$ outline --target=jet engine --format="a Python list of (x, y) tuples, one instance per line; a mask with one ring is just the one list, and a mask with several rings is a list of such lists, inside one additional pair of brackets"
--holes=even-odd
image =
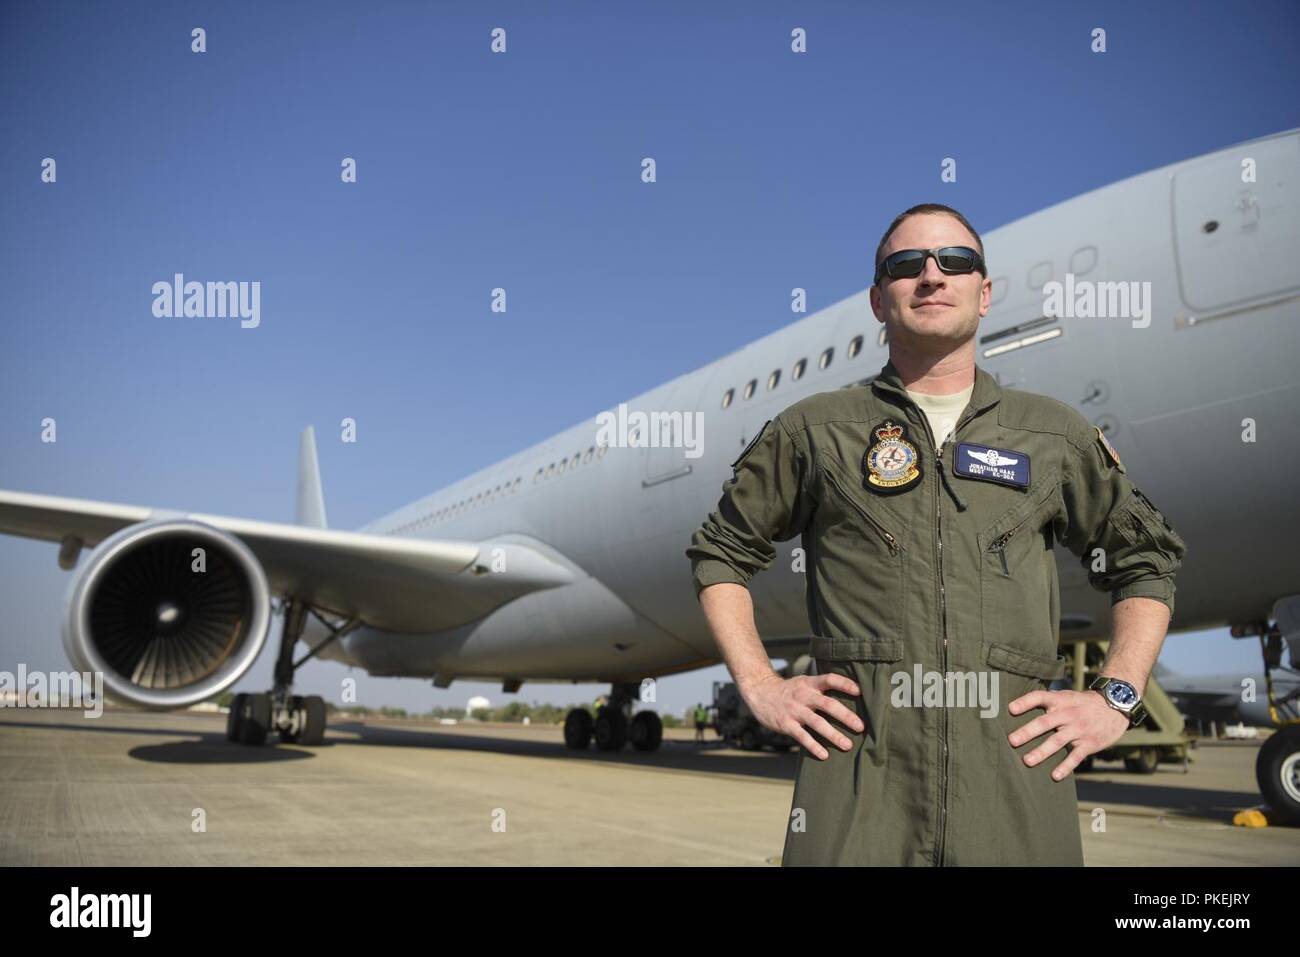
[(127, 526), (101, 542), (68, 590), (62, 636), (69, 659), (79, 671), (102, 672), (106, 694), (124, 702), (158, 710), (186, 707), (206, 699), (231, 686), (252, 666), (267, 638), (271, 616), (270, 594), (264, 570), (250, 549), (238, 539), (207, 524), (188, 519), (164, 519)]

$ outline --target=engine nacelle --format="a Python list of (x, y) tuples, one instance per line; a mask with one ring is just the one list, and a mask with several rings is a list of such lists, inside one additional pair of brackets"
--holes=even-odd
[[(101, 542), (69, 589), (63, 624), (63, 641), (70, 660), (81, 671), (103, 672), (105, 693), (125, 702), (158, 710), (185, 707), (209, 698), (232, 685), (250, 668), (266, 642), (271, 618), (270, 595), (265, 573), (251, 550), (236, 538), (209, 525), (189, 519), (166, 519), (130, 525)], [(203, 569), (196, 571), (195, 549), (202, 549)]]

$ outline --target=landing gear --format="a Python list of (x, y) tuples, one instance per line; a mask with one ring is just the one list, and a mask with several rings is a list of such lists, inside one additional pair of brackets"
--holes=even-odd
[(1262, 795), (1270, 807), (1285, 824), (1300, 825), (1300, 726), (1291, 726), (1275, 733), (1264, 743), (1257, 758), (1256, 771), (1257, 782)]
[(270, 694), (237, 694), (231, 704), (227, 725), (227, 739), (232, 742), (251, 745), (260, 745), (264, 743), (271, 727), (272, 706)]
[(566, 716), (564, 732), (565, 747), (574, 750), (586, 750), (594, 737), (598, 749), (604, 751), (619, 751), (630, 741), (636, 750), (646, 752), (656, 751), (661, 745), (663, 738), (663, 726), (659, 715), (651, 710), (632, 713), (641, 685), (634, 683), (616, 683), (612, 687), (608, 703), (598, 709), (595, 718), (584, 708), (573, 708)]
[[(1284, 671), (1295, 674), (1300, 663), (1300, 596), (1291, 595), (1278, 600), (1272, 608), (1272, 625), (1235, 627), (1231, 631), (1235, 638), (1258, 633), (1263, 657), (1269, 717), (1278, 729), (1262, 744), (1256, 760), (1256, 778), (1261, 794), (1280, 823), (1300, 827), (1300, 688), (1280, 696), (1272, 678), (1275, 671)], [(1282, 664), (1282, 648), (1285, 643), (1289, 652), (1290, 666)]]
[(318, 696), (300, 696), (290, 694), (294, 672), (325, 646), (356, 628), (360, 624), (355, 619), (337, 627), (321, 619), (332, 632), (331, 637), (297, 661), (293, 661), (293, 650), (304, 629), (309, 608), (304, 603), (288, 600), (285, 606), (285, 619), (275, 671), (275, 683), (271, 692), (236, 694), (231, 704), (226, 731), (227, 740), (236, 743), (258, 746), (265, 744), (270, 733), (275, 730), (281, 742), (315, 747), (323, 743), (326, 726), (326, 709), (324, 699)]
[(595, 721), (595, 736), (597, 748), (604, 751), (621, 750), (627, 741), (628, 722), (626, 717), (620, 709), (608, 705), (599, 709)]
[(326, 710), (323, 698), (316, 696), (291, 696), (289, 700), (288, 715), (288, 723), (278, 726), (280, 740), (285, 743), (294, 743), (305, 746), (316, 746), (323, 742), (326, 725)]
[(592, 737), (594, 721), (589, 711), (584, 708), (576, 708), (569, 711), (566, 717), (564, 728), (564, 738), (566, 747), (575, 750), (584, 750), (588, 748)]
[(643, 711), (636, 714), (631, 724), (629, 738), (636, 750), (647, 752), (657, 750), (661, 745), (663, 733), (662, 723), (658, 714), (651, 711)]

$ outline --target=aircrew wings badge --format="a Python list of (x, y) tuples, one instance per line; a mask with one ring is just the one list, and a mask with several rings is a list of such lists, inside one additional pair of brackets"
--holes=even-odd
[(905, 491), (915, 486), (922, 474), (920, 455), (915, 445), (908, 441), (906, 426), (887, 420), (872, 430), (876, 441), (864, 452), (863, 469), (866, 487), (880, 494), (893, 494)]

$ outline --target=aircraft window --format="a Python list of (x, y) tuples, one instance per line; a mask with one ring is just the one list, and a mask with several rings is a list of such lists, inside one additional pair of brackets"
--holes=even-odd
[(848, 349), (848, 357), (853, 358), (857, 356), (861, 350), (863, 343), (863, 336), (860, 335), (853, 338), (850, 343)]
[(747, 400), (753, 396), (757, 383), (757, 379), (751, 379), (744, 388), (743, 397)]
[(802, 377), (806, 369), (807, 362), (806, 358), (802, 358), (795, 363), (792, 374), (792, 380), (796, 380), (796, 381)]
[(562, 475), (565, 471), (567, 467), (567, 459), (562, 459), (558, 462), (556, 472), (557, 476)]
[(1053, 264), (1049, 261), (1044, 261), (1036, 264), (1032, 267), (1028, 275), (1027, 280), (1029, 288), (1040, 291), (1053, 276)]
[(821, 355), (819, 361), (819, 369), (824, 370), (829, 367), (833, 358), (833, 347), (826, 349)]
[(574, 454), (571, 459), (571, 463), (573, 467), (577, 467), (580, 460), (581, 452), (579, 451)]
[(594, 453), (594, 446), (587, 449), (583, 459), (583, 464), (589, 464), (592, 460)]
[(1068, 271), (1076, 276), (1087, 274), (1096, 266), (1098, 255), (1097, 247), (1089, 245), (1078, 249), (1072, 254)]
[(767, 388), (769, 391), (775, 388), (779, 382), (781, 372), (779, 369), (773, 371), (770, 375), (767, 384)]
[(535, 483), (540, 480), (543, 474), (543, 468), (539, 467), (533, 477), (533, 482)]
[(598, 445), (597, 458), (603, 458), (607, 451), (608, 447), (603, 444), (599, 446)]
[(554, 461), (547, 466), (545, 474), (545, 478), (551, 478), (555, 471), (556, 467)]
[(729, 407), (734, 397), (734, 388), (732, 389), (728, 389), (724, 394), (721, 407), (725, 409)]

